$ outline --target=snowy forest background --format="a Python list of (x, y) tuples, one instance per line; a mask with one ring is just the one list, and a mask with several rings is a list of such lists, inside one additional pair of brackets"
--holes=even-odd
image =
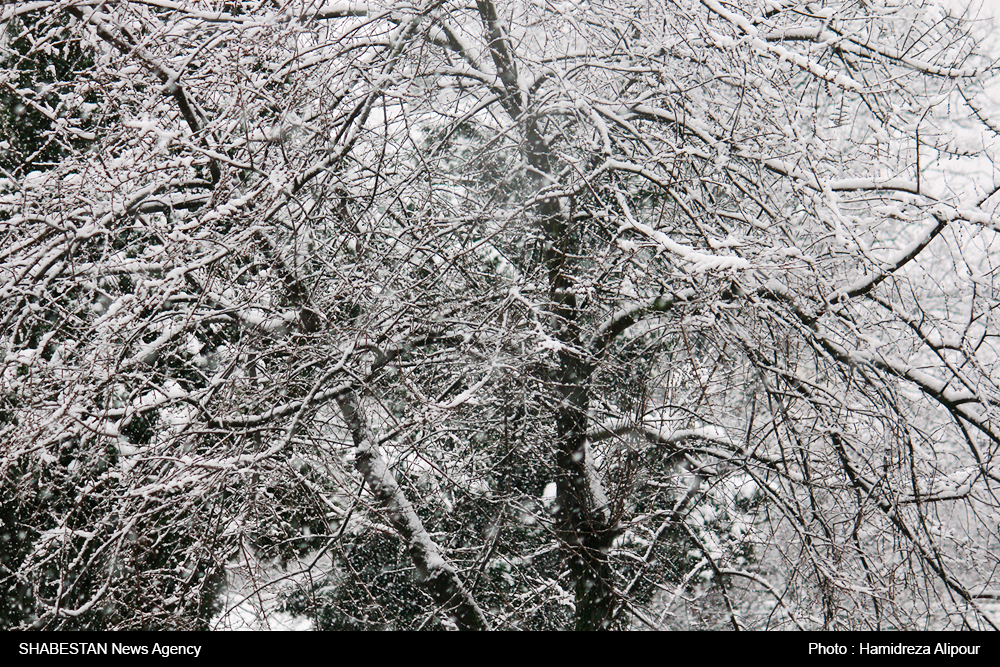
[(1000, 622), (1000, 224), (995, 163), (1000, 119), (989, 23), (934, 2), (891, 0), (610, 0), (326, 3), (307, 0), (43, 0), (0, 5), (0, 628), (85, 629), (311, 628), (316, 629), (997, 629)]

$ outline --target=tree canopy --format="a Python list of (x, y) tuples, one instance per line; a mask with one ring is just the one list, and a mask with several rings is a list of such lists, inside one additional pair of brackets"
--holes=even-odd
[(209, 628), (241, 601), (275, 595), (283, 611), (308, 617), (316, 628), (603, 629), (623, 628), (844, 629), (994, 628), (1000, 623), (1000, 343), (995, 169), (997, 117), (988, 87), (996, 68), (977, 46), (977, 23), (930, 2), (770, 0), (350, 3), (41, 0), (3, 5), (0, 184), (0, 626), (10, 628)]

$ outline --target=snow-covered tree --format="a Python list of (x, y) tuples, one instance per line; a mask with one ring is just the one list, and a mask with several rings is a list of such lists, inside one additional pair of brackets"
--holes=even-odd
[(311, 616), (317, 627), (606, 628), (623, 627), (841, 628), (996, 627), (1000, 470), (994, 217), (992, 65), (976, 48), (975, 25), (930, 2), (684, 2), (348, 3), (138, 0), (113, 4), (69, 1), (5, 4), (1, 20), (19, 25), (17, 62), (37, 64), (71, 50), (84, 72), (49, 72), (60, 96), (18, 84), (21, 70), (7, 63), (0, 75), (9, 104), (52, 109), (43, 144), (59, 148), (55, 165), (12, 164), (0, 186), (0, 325), (3, 337), (0, 481), (0, 621), (7, 627), (211, 627), (225, 582), (244, 581), (252, 599), (281, 587), (286, 610)]

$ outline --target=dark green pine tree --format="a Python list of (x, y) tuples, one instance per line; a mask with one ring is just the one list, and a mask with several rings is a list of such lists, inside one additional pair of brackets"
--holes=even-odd
[[(8, 177), (19, 178), (32, 171), (50, 169), (69, 153), (85, 149), (89, 145), (96, 122), (93, 112), (99, 107), (100, 99), (94, 87), (79, 95), (88, 72), (95, 64), (93, 49), (81, 44), (66, 24), (72, 17), (31, 12), (8, 21), (0, 40), (0, 167)], [(61, 129), (58, 119), (66, 120)]]

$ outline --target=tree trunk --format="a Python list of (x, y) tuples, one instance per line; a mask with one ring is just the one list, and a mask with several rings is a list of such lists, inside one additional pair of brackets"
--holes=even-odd
[(439, 547), (430, 537), (415, 510), (396, 481), (380, 452), (376, 440), (358, 402), (356, 393), (350, 389), (337, 396), (337, 401), (355, 444), (355, 467), (363, 475), (365, 482), (386, 513), (386, 518), (405, 542), (420, 577), (441, 609), (463, 630), (489, 630), (488, 622), (455, 570), (445, 559)]
[[(586, 436), (590, 403), (590, 384), (593, 366), (585, 355), (579, 324), (580, 316), (572, 273), (573, 264), (580, 248), (571, 231), (572, 206), (563, 211), (557, 198), (542, 200), (535, 209), (545, 242), (545, 263), (548, 274), (550, 310), (556, 321), (555, 338), (564, 345), (558, 354), (558, 368), (550, 379), (559, 400), (556, 417), (557, 508), (556, 523), (575, 580), (576, 630), (609, 629), (614, 613), (614, 595), (607, 553), (616, 531), (610, 523), (603, 492), (588, 457)], [(532, 102), (520, 88), (512, 46), (499, 20), (492, 2), (478, 0), (477, 6), (488, 37), (491, 56), (505, 91), (500, 100), (510, 117), (521, 125), (525, 158), (531, 169), (532, 190), (536, 192), (555, 182), (552, 152), (536, 117), (530, 113)]]

